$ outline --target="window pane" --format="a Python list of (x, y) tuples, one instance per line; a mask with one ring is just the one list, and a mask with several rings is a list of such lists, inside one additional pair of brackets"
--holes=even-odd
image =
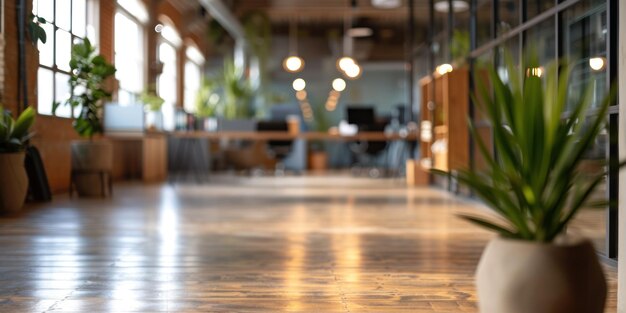
[(49, 24), (45, 24), (41, 26), (46, 32), (47, 38), (47, 42), (45, 45), (38, 41), (39, 56), (39, 60), (40, 64), (47, 66), (52, 67), (54, 63), (54, 41), (53, 25)]
[(70, 117), (70, 106), (64, 105), (65, 101), (69, 98), (70, 94), (69, 86), (68, 81), (70, 76), (62, 73), (55, 73), (55, 101), (61, 103), (57, 110), (56, 115), (63, 117)]
[(71, 22), (71, 0), (56, 0), (56, 7), (55, 16), (56, 14), (55, 25), (58, 27), (68, 31), (70, 30)]
[(66, 71), (70, 71), (69, 63), (71, 56), (71, 48), (72, 44), (71, 37), (70, 33), (59, 29), (56, 32), (56, 64), (59, 69)]
[(146, 8), (144, 4), (141, 0), (117, 0), (118, 4), (128, 12), (134, 15), (134, 17), (143, 23), (147, 23), (149, 19), (148, 13)]
[(86, 31), (86, 0), (72, 0), (72, 33), (77, 36), (81, 37), (85, 37)]
[(54, 20), (53, 13), (54, 15), (54, 1), (50, 0), (39, 0), (38, 3), (38, 15), (46, 19), (47, 22), (53, 22)]
[(165, 100), (165, 102), (162, 108), (163, 116), (163, 125), (165, 130), (173, 130), (175, 126), (175, 107), (177, 99), (177, 88), (176, 63), (177, 65), (176, 51), (174, 47), (167, 43), (164, 42), (159, 45), (159, 59), (163, 64), (163, 70), (157, 81), (158, 94)]
[(550, 18), (542, 22), (525, 32), (526, 43), (529, 48), (537, 50), (540, 64), (545, 67), (550, 62), (556, 59), (556, 55), (555, 20)]
[(500, 22), (498, 25), (498, 33), (499, 35), (504, 33), (519, 25), (520, 8), (519, 4), (519, 0), (500, 0), (499, 7), (499, 14)]
[(527, 0), (527, 19), (531, 19), (536, 16), (551, 8), (555, 6), (555, 0)]
[(449, 55), (450, 57), (448, 42), (448, 13), (435, 10), (433, 25), (434, 29), (433, 28), (434, 39), (433, 46), (433, 50), (435, 58), (435, 64), (437, 65), (445, 63), (449, 63)]
[(185, 86), (184, 103), (184, 107), (185, 111), (191, 113), (195, 112), (195, 101), (197, 92), (199, 88), (200, 84), (201, 75), (199, 66), (193, 62), (187, 61), (185, 65), (185, 77), (184, 82)]
[(450, 43), (450, 54), (453, 61), (458, 61), (468, 56), (470, 48), (469, 20), (469, 10), (459, 12), (455, 12), (454, 17), (454, 27), (452, 37)]
[(119, 80), (121, 89), (134, 93), (139, 93), (143, 91), (144, 87), (144, 61), (143, 32), (141, 26), (124, 14), (118, 12), (115, 17), (115, 63), (117, 68), (116, 77)]
[(492, 20), (492, 16), (493, 0), (477, 0), (477, 38), (477, 46), (481, 46), (491, 40), (491, 29), (493, 21)]
[(607, 56), (606, 50), (607, 42), (607, 24), (606, 7), (602, 5), (593, 4), (599, 1), (583, 1), (563, 12), (562, 25), (563, 33), (562, 37), (564, 53), (572, 63), (572, 77), (569, 88), (569, 104), (571, 105), (582, 96), (586, 86), (590, 85), (593, 90), (593, 106), (599, 105), (607, 90), (607, 74), (606, 70)]
[(43, 68), (39, 68), (38, 71), (37, 93), (38, 101), (38, 111), (40, 114), (44, 114), (48, 115), (52, 114), (53, 92), (53, 75), (52, 71)]

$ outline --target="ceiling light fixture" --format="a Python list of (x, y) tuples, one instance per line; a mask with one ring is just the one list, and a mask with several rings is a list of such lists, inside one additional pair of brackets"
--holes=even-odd
[(347, 35), (354, 38), (359, 38), (372, 36), (373, 32), (372, 28), (366, 27), (353, 27), (348, 30)]
[(340, 92), (345, 90), (346, 86), (346, 81), (340, 78), (337, 78), (333, 80), (332, 84), (332, 88), (336, 91)]
[(387, 9), (398, 8), (402, 5), (402, 0), (371, 0), (371, 3), (373, 7)]
[[(357, 63), (351, 56), (352, 56), (354, 40), (349, 33), (352, 28), (352, 15), (347, 14), (344, 18), (344, 25), (343, 48), (343, 57), (337, 60), (336, 65), (339, 71), (343, 73), (347, 78), (352, 79), (359, 78), (362, 72), (360, 67)], [(354, 12), (356, 5), (356, 1), (352, 1), (352, 9)]]
[(445, 75), (443, 74), (449, 73), (453, 71), (453, 66), (449, 64), (442, 64), (436, 67), (436, 72), (440, 75)]
[(355, 60), (350, 57), (346, 56), (344, 56), (337, 61), (337, 66), (340, 71), (344, 72), (353, 65), (356, 64)]
[(346, 69), (345, 74), (349, 79), (355, 79), (360, 77), (361, 73), (362, 73), (361, 68), (358, 64), (354, 63)]
[[(456, 13), (460, 12), (464, 12), (468, 10), (469, 10), (469, 3), (463, 0), (453, 0), (452, 2), (451, 0), (452, 6), (452, 12)], [(434, 4), (434, 10), (441, 13), (446, 13), (450, 12), (450, 5), (448, 0), (442, 0), (444, 1), (439, 1)]]
[(306, 84), (305, 80), (301, 78), (298, 78), (293, 81), (292, 86), (295, 91), (302, 91), (306, 88)]
[(297, 23), (293, 18), (290, 23), (289, 34), (289, 56), (283, 60), (283, 68), (288, 72), (294, 73), (302, 71), (304, 68), (304, 60), (298, 56), (297, 51)]
[(289, 72), (293, 73), (298, 72), (302, 70), (304, 66), (304, 61), (300, 57), (293, 55), (284, 59), (283, 64), (284, 69)]
[(594, 57), (589, 59), (589, 65), (592, 70), (597, 71), (604, 69), (605, 65), (605, 59), (602, 57)]

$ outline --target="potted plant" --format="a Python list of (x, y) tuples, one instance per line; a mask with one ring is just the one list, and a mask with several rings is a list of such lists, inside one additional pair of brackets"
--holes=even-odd
[(568, 90), (571, 68), (566, 62), (555, 63), (546, 68), (540, 67), (535, 54), (526, 52), (527, 58), (520, 67), (516, 67), (507, 54), (508, 82), (504, 82), (492, 67), (487, 70), (493, 94), (485, 87), (483, 71), (477, 79), (477, 94), (475, 102), (492, 126), (493, 154), (477, 131), (470, 125), (472, 135), (487, 165), (481, 170), (459, 170), (457, 178), (461, 184), (465, 184), (495, 212), (499, 218), (492, 219), (462, 214), (464, 219), (497, 233), (498, 237), (490, 241), (483, 254), (477, 269), (477, 287), (480, 311), (484, 313), (500, 313), (505, 312), (528, 313), (582, 312), (587, 313), (603, 312), (606, 295), (606, 282), (592, 244), (587, 240), (566, 234), (568, 225), (582, 207), (596, 205), (589, 200), (594, 190), (605, 178), (606, 171), (582, 175), (579, 170), (585, 155), (605, 126), (606, 113), (614, 94), (614, 90), (592, 109), (590, 88), (574, 101), (568, 101)]
[[(79, 195), (88, 196), (101, 195), (105, 182), (103, 176), (107, 175), (106, 179), (111, 180), (110, 174), (113, 166), (113, 148), (110, 142), (103, 140), (94, 140), (94, 136), (103, 133), (101, 117), (104, 100), (108, 99), (112, 94), (104, 88), (105, 80), (113, 75), (116, 70), (114, 66), (108, 63), (102, 55), (98, 55), (95, 48), (87, 38), (72, 46), (70, 65), (72, 75), (69, 80), (70, 90), (70, 98), (63, 104), (71, 106), (73, 114), (75, 108), (80, 108), (80, 113), (73, 122), (73, 127), (80, 136), (89, 140), (72, 141), (72, 179)], [(60, 104), (56, 103), (53, 107), (54, 111)]]
[(215, 131), (217, 128), (217, 121), (216, 117), (220, 107), (220, 97), (217, 91), (218, 80), (216, 78), (207, 76), (202, 79), (200, 87), (197, 92), (195, 102), (195, 116), (200, 120), (204, 122), (204, 124), (201, 128), (208, 131)]
[(149, 131), (154, 131), (158, 130), (162, 128), (163, 120), (162, 116), (161, 111), (162, 106), (165, 101), (164, 99), (157, 95), (153, 88), (152, 88), (143, 92), (140, 97), (140, 101), (144, 104), (144, 108), (146, 113), (146, 129)]
[(15, 212), (21, 209), (26, 198), (28, 187), (28, 178), (24, 165), (26, 144), (32, 135), (30, 129), (34, 122), (35, 118), (35, 111), (29, 107), (20, 114), (16, 121), (13, 119), (9, 111), (5, 110), (0, 105), (0, 208), (0, 212), (5, 213)]
[[(328, 169), (328, 157), (326, 141), (322, 140), (311, 140), (308, 145), (308, 168), (313, 171), (324, 171)], [(315, 131), (324, 133), (328, 132), (331, 125), (330, 119), (324, 105), (320, 104), (318, 105), (314, 105), (314, 114), (310, 126)]]

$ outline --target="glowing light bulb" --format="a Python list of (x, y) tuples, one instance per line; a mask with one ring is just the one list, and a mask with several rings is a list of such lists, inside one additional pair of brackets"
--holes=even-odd
[(301, 78), (298, 78), (294, 80), (292, 84), (293, 89), (297, 91), (301, 91), (305, 89), (306, 85), (306, 84), (305, 80)]
[(443, 75), (445, 74), (453, 71), (453, 69), (452, 65), (448, 64), (440, 64), (436, 69), (437, 73), (441, 75)]
[(603, 69), (605, 66), (605, 59), (602, 57), (594, 57), (589, 59), (589, 65), (591, 69), (595, 71), (599, 71)]
[(296, 98), (301, 101), (304, 101), (307, 97), (307, 92), (305, 90), (301, 90), (296, 92)]
[(337, 62), (337, 66), (339, 70), (344, 72), (348, 70), (351, 66), (355, 65), (357, 63), (350, 57), (341, 57)]
[(286, 71), (291, 72), (297, 72), (301, 71), (304, 67), (304, 63), (303, 59), (297, 56), (290, 56), (286, 58), (285, 58), (283, 62), (283, 66)]
[(359, 65), (355, 63), (354, 63), (345, 70), (345, 73), (348, 78), (353, 79), (358, 78), (361, 74), (361, 69)]
[(535, 68), (528, 68), (527, 71), (527, 76), (531, 76), (542, 77), (543, 73), (543, 68), (541, 67), (537, 67)]
[(337, 91), (340, 92), (346, 89), (346, 81), (340, 78), (337, 78), (333, 80), (332, 84), (332, 88)]

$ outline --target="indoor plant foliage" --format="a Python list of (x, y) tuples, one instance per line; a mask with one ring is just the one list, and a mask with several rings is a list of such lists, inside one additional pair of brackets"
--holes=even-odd
[(155, 130), (160, 127), (157, 125), (162, 125), (162, 121), (161, 108), (165, 101), (162, 97), (158, 96), (153, 85), (149, 89), (144, 91), (140, 96), (140, 100), (144, 105), (144, 109), (146, 112), (146, 128), (149, 130)]
[(113, 148), (110, 142), (103, 140), (93, 140), (93, 136), (103, 132), (101, 117), (104, 101), (110, 97), (111, 93), (105, 89), (105, 81), (115, 74), (116, 69), (102, 55), (98, 55), (95, 48), (87, 38), (80, 43), (72, 45), (70, 65), (72, 75), (69, 80), (70, 90), (70, 97), (64, 104), (71, 106), (73, 115), (74, 108), (80, 108), (80, 113), (73, 123), (73, 127), (80, 136), (89, 138), (89, 141), (72, 141), (72, 175), (75, 187), (80, 195), (94, 196), (101, 194), (102, 184), (108, 184), (102, 178), (104, 173), (110, 174), (106, 179), (111, 179), (110, 175), (113, 165)]
[[(492, 134), (494, 157), (474, 128), (470, 126), (474, 138), (487, 165), (483, 170), (460, 170), (457, 177), (460, 182), (468, 186), (500, 217), (499, 222), (465, 214), (461, 217), (500, 234), (486, 248), (478, 268), (477, 281), (481, 312), (553, 312), (603, 312), (606, 290), (606, 284), (592, 245), (587, 240), (576, 240), (564, 235), (567, 227), (581, 207), (595, 205), (588, 201), (594, 190), (604, 179), (606, 173), (584, 174), (577, 170), (598, 135), (605, 128), (605, 117), (612, 98), (613, 92), (595, 107), (591, 108), (591, 87), (573, 103), (567, 103), (569, 81), (571, 69), (569, 65), (555, 63), (543, 70), (544, 75), (538, 74), (540, 67), (535, 54), (526, 52), (527, 58), (521, 67), (516, 67), (507, 55), (508, 82), (504, 82), (493, 68), (487, 69), (493, 93), (488, 92), (483, 76), (477, 77), (477, 95), (474, 100), (492, 126)], [(590, 109), (597, 113), (589, 116)]]
[(109, 64), (103, 56), (96, 53), (96, 48), (92, 45), (88, 39), (84, 39), (82, 43), (74, 44), (72, 47), (70, 65), (72, 74), (69, 81), (71, 95), (65, 104), (71, 106), (72, 110), (77, 107), (81, 109), (80, 113), (73, 123), (74, 128), (80, 136), (91, 138), (95, 135), (103, 132), (101, 117), (103, 101), (110, 97), (112, 94), (104, 89), (104, 84), (105, 80), (115, 74), (116, 69), (113, 65)]
[(0, 211), (5, 212), (14, 212), (20, 209), (23, 205), (26, 195), (28, 187), (28, 178), (24, 167), (25, 149), (28, 141), (32, 136), (30, 129), (34, 123), (35, 117), (35, 111), (29, 107), (20, 114), (17, 120), (13, 119), (10, 113), (0, 106), (0, 174)]

